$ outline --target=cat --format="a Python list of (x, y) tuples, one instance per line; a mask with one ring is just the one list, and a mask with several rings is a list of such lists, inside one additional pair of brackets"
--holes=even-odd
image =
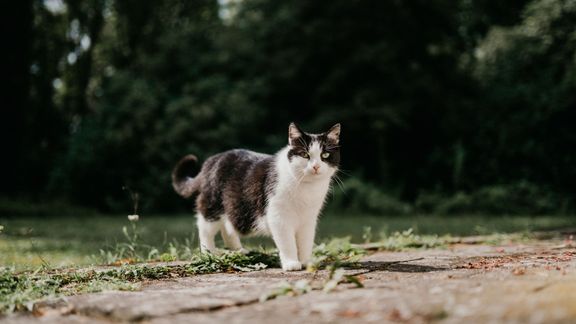
[(235, 250), (243, 250), (239, 236), (254, 234), (271, 235), (279, 252), (282, 269), (286, 271), (300, 270), (311, 261), (317, 220), (330, 187), (331, 180), (337, 171), (340, 163), (340, 124), (333, 125), (326, 133), (314, 134), (303, 132), (295, 123), (290, 123), (288, 131), (288, 145), (274, 155), (263, 154), (241, 149), (236, 149), (217, 154), (207, 159), (203, 164), (199, 173), (194, 178), (192, 172), (198, 159), (193, 155), (187, 155), (178, 162), (172, 173), (172, 183), (175, 190), (180, 196), (196, 200), (197, 223), (201, 252), (215, 252), (214, 236), (219, 232), (228, 248)]

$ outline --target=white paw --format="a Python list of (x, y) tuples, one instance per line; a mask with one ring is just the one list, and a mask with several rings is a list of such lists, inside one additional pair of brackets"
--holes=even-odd
[(246, 255), (250, 253), (250, 250), (243, 248), (241, 248), (237, 250), (240, 253)]
[(297, 271), (302, 269), (302, 264), (298, 261), (285, 261), (287, 262), (282, 262), (282, 269), (285, 271)]

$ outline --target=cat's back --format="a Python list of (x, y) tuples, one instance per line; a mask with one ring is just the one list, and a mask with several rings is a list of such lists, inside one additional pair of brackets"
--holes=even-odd
[(235, 171), (263, 161), (271, 159), (271, 155), (256, 152), (244, 149), (233, 149), (216, 154), (208, 158), (204, 163), (201, 171), (202, 173), (207, 172), (213, 173), (222, 169), (227, 169), (231, 171)]
[(223, 187), (228, 183), (232, 182), (245, 181), (255, 182), (265, 181), (273, 170), (274, 156), (267, 154), (260, 153), (244, 149), (233, 149), (212, 156), (205, 161), (200, 172), (205, 184), (216, 185)]
[(199, 211), (209, 220), (218, 220), (222, 214), (227, 214), (238, 231), (244, 234), (250, 232), (255, 223), (255, 219), (264, 214), (266, 203), (266, 197), (272, 187), (277, 176), (274, 166), (274, 156), (255, 152), (243, 149), (236, 149), (216, 154), (206, 160), (198, 177), (201, 181), (199, 198), (197, 202)]

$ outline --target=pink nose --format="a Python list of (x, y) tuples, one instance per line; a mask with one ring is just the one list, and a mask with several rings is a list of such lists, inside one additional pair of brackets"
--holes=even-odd
[(316, 173), (317, 173), (320, 167), (319, 165), (314, 165), (313, 168)]

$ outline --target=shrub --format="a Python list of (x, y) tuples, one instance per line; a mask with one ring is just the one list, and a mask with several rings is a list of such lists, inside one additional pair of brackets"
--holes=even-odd
[(437, 194), (426, 194), (422, 195), (417, 199), (416, 204), (417, 208), (422, 211), (448, 215), (461, 214), (517, 215), (522, 214), (541, 214), (564, 213), (569, 211), (570, 202), (566, 199), (563, 199), (555, 193), (549, 190), (539, 187), (532, 183), (525, 181), (510, 184), (485, 186), (469, 193), (459, 192), (449, 197), (443, 197)]
[(335, 185), (332, 200), (330, 203), (330, 207), (347, 210), (351, 210), (356, 211), (382, 215), (405, 215), (412, 212), (412, 207), (408, 204), (404, 203), (385, 193), (380, 189), (369, 183), (363, 182), (357, 178), (351, 178), (341, 183), (340, 187)]

